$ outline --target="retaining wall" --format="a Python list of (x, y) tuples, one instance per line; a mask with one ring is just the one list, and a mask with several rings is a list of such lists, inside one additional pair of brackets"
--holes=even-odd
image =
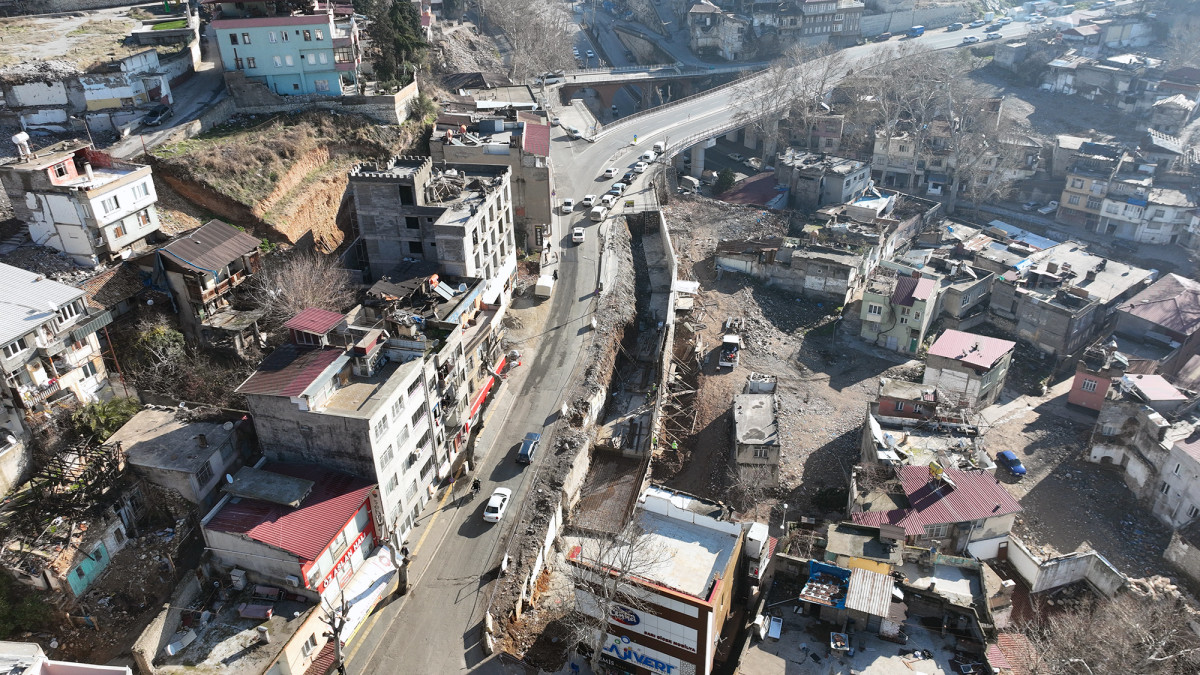
[(1017, 538), (1009, 534), (1008, 559), (1020, 575), (1029, 585), (1032, 593), (1049, 590), (1084, 579), (1106, 597), (1112, 597), (1125, 587), (1128, 579), (1101, 555), (1093, 551), (1072, 553), (1054, 558), (1043, 559), (1035, 555)]
[(975, 18), (970, 6), (965, 4), (953, 4), (928, 7), (907, 11), (897, 11), (863, 16), (860, 20), (860, 29), (863, 36), (869, 38), (885, 32), (896, 34), (902, 33), (915, 25), (923, 25), (929, 28), (942, 28), (957, 21), (963, 21)]
[(195, 574), (187, 575), (156, 616), (144, 630), (133, 645), (131, 651), (139, 672), (148, 675), (158, 672), (153, 663), (157, 655), (162, 652), (171, 641), (181, 624), (182, 613), (200, 593), (201, 589), (200, 581)]
[(72, 12), (119, 7), (130, 7), (146, 3), (126, 0), (10, 0), (6, 2), (0, 2), (0, 15), (11, 16), (34, 14), (46, 14)]

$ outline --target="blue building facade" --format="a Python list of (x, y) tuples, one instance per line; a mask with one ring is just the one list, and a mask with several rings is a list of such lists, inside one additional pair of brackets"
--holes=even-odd
[(357, 93), (358, 69), (361, 62), (357, 23), (351, 11), (328, 4), (318, 4), (312, 14), (277, 14), (274, 1), (225, 2), (218, 0), (208, 0), (207, 4), (219, 6), (210, 25), (215, 33), (224, 70), (242, 72), (248, 80), (264, 83), (273, 93), (280, 95), (313, 95), (338, 96)]

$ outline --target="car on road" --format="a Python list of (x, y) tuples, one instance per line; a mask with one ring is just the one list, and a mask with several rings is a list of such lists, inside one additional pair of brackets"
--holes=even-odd
[(998, 25), (992, 25), (985, 28), (985, 34), (989, 34), (996, 33), (1000, 31), (1002, 27)]
[(1029, 23), (1042, 23), (1046, 21), (1046, 17), (1038, 14), (1032, 14), (1029, 18)]
[(745, 156), (739, 153), (736, 152), (728, 154), (728, 158), (736, 162), (740, 162), (745, 160)]
[(550, 120), (552, 126), (560, 126), (561, 121), (559, 117), (555, 116), (553, 116)]
[(612, 178), (617, 174), (618, 169), (614, 167), (609, 167), (604, 170), (603, 175), (604, 178)]
[(1026, 475), (1027, 471), (1017, 456), (1011, 451), (1007, 450), (998, 453), (996, 459), (998, 464), (1003, 467), (1014, 477), (1018, 479), (1022, 478)]
[(1041, 206), (1040, 202), (1033, 201), (1029, 201), (1024, 203), (1021, 207), (1023, 211), (1032, 211), (1040, 206)]
[(646, 162), (652, 162), (656, 160), (658, 156), (656, 152), (652, 151), (646, 151), (641, 155), (640, 160)]
[(590, 208), (595, 205), (597, 199), (596, 195), (589, 194), (584, 196), (580, 202), (582, 206)]
[(628, 185), (622, 182), (616, 182), (611, 187), (610, 192), (618, 196), (622, 195), (628, 187)]
[(637, 174), (632, 171), (628, 171), (621, 178), (620, 182), (624, 183), (627, 185), (631, 185), (637, 177)]
[(563, 200), (561, 208), (563, 214), (569, 214), (573, 212), (575, 205), (574, 199), (568, 198)]
[(565, 129), (567, 134), (569, 138), (574, 139), (579, 139), (582, 133), (578, 128), (571, 126), (567, 126)]
[(881, 42), (889, 40), (893, 37), (893, 34), (889, 32), (884, 32), (871, 39), (876, 42)]
[(1010, 17), (1005, 16), (1000, 18), (996, 19), (996, 23), (1001, 26), (1011, 24), (1014, 20)]
[(590, 49), (586, 51), (586, 54), (587, 58), (592, 59), (590, 58), (595, 58), (596, 55), (595, 55), (594, 51)]
[(960, 30), (964, 28), (964, 24), (960, 22), (955, 22), (946, 27), (946, 31), (951, 32)]
[(985, 40), (996, 40), (1001, 39), (1005, 36), (998, 32), (987, 32), (984, 37)]
[(166, 120), (173, 116), (173, 110), (169, 105), (159, 103), (152, 107), (142, 119), (143, 124), (150, 126), (156, 126), (160, 125)]
[(986, 25), (988, 22), (982, 19), (977, 20), (973, 21), (969, 24), (969, 28), (977, 28)]
[(506, 511), (512, 495), (511, 489), (502, 487), (496, 489), (489, 499), (484, 509), (483, 516), (484, 521), (492, 523), (496, 523), (500, 521)]
[(617, 196), (611, 193), (607, 193), (601, 197), (600, 202), (601, 206), (607, 208), (611, 208), (616, 204)]
[[(531, 463), (540, 445), (541, 433), (532, 432), (528, 432), (523, 440), (517, 454), (516, 458), (516, 462), (528, 464)], [(583, 228), (575, 228), (579, 231)]]
[(573, 48), (572, 50), (573, 56), (577, 58), (580, 56), (580, 52), (578, 48)]
[(974, 44), (980, 42), (980, 37), (972, 35), (968, 35), (963, 37), (962, 42), (964, 44)]
[(1042, 207), (1036, 210), (1043, 215), (1048, 215), (1053, 213), (1058, 210), (1059, 202), (1052, 200)]
[(647, 169), (649, 165), (645, 162), (638, 161), (634, 166), (633, 169), (634, 172), (639, 174), (644, 173)]
[(583, 227), (575, 227), (572, 231), (571, 239), (573, 243), (580, 244), (584, 242), (585, 232)]

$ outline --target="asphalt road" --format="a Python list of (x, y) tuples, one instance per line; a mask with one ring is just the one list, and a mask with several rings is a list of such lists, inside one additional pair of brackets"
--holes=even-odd
[[(548, 440), (589, 330), (586, 324), (593, 304), (598, 270), (600, 229), (581, 208), (568, 216), (556, 216), (554, 249), (561, 254), (558, 283), (550, 302), (545, 334), (536, 346), (523, 353), (523, 365), (501, 386), (477, 443), (483, 491), (474, 501), (461, 501), (461, 488), (429, 506), (409, 544), (415, 555), (411, 571), (412, 593), (381, 607), (359, 633), (348, 654), (349, 673), (416, 673), (499, 672), (503, 669), (494, 657), (486, 658), (481, 647), (483, 617), (488, 597), (485, 577), (497, 567), (516, 519), (512, 516), (527, 496), (533, 471), (545, 460), (549, 449), (544, 447), (530, 467), (515, 464), (515, 449), (526, 432), (541, 430)], [(607, 127), (593, 142), (570, 140), (556, 127), (552, 153), (557, 199), (603, 193), (614, 180), (599, 179), (605, 167), (629, 168), (656, 140), (676, 144), (682, 139), (727, 127), (739, 114), (735, 102), (759, 95), (751, 81)], [(515, 499), (504, 521), (494, 526), (483, 523), (480, 516), (487, 497), (498, 485), (513, 489)], [(936, 31), (914, 41), (924, 48), (941, 48), (960, 44), (963, 33)], [(870, 44), (844, 51), (849, 68), (886, 45)], [(570, 227), (584, 226), (588, 234), (583, 245), (574, 246), (569, 243)], [(1023, 24), (1005, 26), (1005, 37), (1025, 33)], [(632, 190), (645, 190), (643, 178)], [(637, 146), (632, 144), (633, 133), (640, 137)]]

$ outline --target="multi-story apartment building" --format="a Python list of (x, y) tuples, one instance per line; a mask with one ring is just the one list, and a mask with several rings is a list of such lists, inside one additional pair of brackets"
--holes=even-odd
[(271, 92), (281, 95), (317, 95), (336, 96), (356, 93), (360, 56), (358, 27), (353, 12), (344, 10), (331, 2), (318, 2), (310, 14), (278, 9), (288, 4), (267, 0), (237, 2), (221, 0), (204, 0), (205, 4), (218, 6), (211, 24), (215, 34), (225, 72), (241, 72), (247, 79), (265, 84)]
[(125, 162), (93, 149), (90, 143), (71, 141), (60, 143), (36, 152), (30, 151), (27, 135), (17, 134), (19, 160), (0, 166), (0, 181), (18, 219), (26, 223), (34, 243), (58, 249), (81, 265), (90, 266), (128, 256), (132, 251), (143, 248), (160, 227), (156, 206), (157, 197), (149, 166)]
[(1196, 195), (1180, 189), (1159, 187), (1141, 188), (1133, 194), (1110, 193), (1103, 201), (1101, 216), (1097, 231), (1104, 232), (1118, 238), (1153, 244), (1176, 244), (1185, 233), (1188, 220), (1197, 207)]
[(4, 299), (0, 304), (0, 364), (4, 377), (4, 386), (0, 388), (0, 397), (5, 413), (0, 419), (4, 426), (0, 431), (0, 490), (7, 491), (23, 473), (28, 461), (28, 450), (24, 443), (30, 432), (44, 428), (61, 412), (72, 408), (79, 403), (94, 401), (109, 382), (95, 331), (107, 323), (109, 315), (89, 316), (84, 291), (11, 266), (0, 264), (0, 288), (4, 289)]
[(941, 287), (940, 275), (924, 276), (919, 272), (898, 275), (895, 270), (880, 266), (875, 269), (864, 288), (860, 316), (861, 320), (860, 337), (873, 344), (893, 350), (915, 354), (923, 347), (927, 331), (936, 317)]
[(488, 284), (508, 291), (516, 271), (514, 224), (510, 186), (511, 168), (503, 165), (467, 164), (443, 164), (436, 168), (429, 157), (397, 157), (383, 163), (357, 165), (349, 175), (349, 187), (354, 196), (360, 245), (367, 259), (371, 278), (379, 279), (407, 260), (434, 261), (447, 275), (484, 279)]
[(812, 210), (831, 204), (844, 204), (866, 189), (870, 178), (871, 166), (864, 162), (829, 155), (806, 152), (797, 152), (790, 149), (779, 155), (775, 163), (778, 182), (789, 187), (789, 202), (796, 208)]
[(1109, 183), (1122, 164), (1132, 159), (1117, 145), (1083, 142), (1070, 160), (1065, 173), (1066, 183), (1059, 201), (1059, 209), (1056, 217), (1059, 222), (1094, 230), (1099, 223), (1104, 199), (1108, 191)]

